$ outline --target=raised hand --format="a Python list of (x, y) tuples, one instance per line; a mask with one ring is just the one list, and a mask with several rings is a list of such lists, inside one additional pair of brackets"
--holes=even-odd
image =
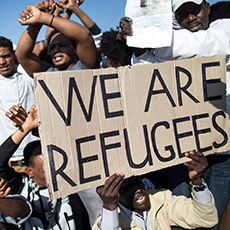
[(38, 127), (37, 114), (36, 106), (34, 104), (30, 109), (28, 114), (21, 105), (20, 102), (18, 105), (14, 105), (8, 110), (11, 112), (6, 112), (6, 116), (12, 120), (15, 127), (20, 127), (27, 128), (31, 130)]
[(41, 11), (43, 12), (52, 13), (55, 9), (56, 6), (54, 0), (46, 0), (38, 2), (35, 6), (37, 8)]
[(106, 209), (110, 210), (114, 210), (117, 208), (117, 204), (119, 200), (119, 190), (123, 182), (124, 178), (124, 174), (122, 173), (115, 173), (106, 180), (104, 185), (97, 188), (97, 192), (103, 201), (103, 207)]
[(21, 24), (22, 25), (27, 25), (36, 24), (43, 23), (39, 20), (41, 20), (41, 13), (43, 12), (36, 7), (32, 6), (27, 6), (20, 15), (20, 18), (18, 20)]
[(192, 151), (185, 153), (185, 156), (191, 159), (192, 160), (183, 164), (188, 167), (189, 171), (189, 176), (192, 181), (193, 184), (196, 185), (200, 186), (201, 184), (201, 176), (204, 171), (208, 166), (208, 162), (206, 157), (203, 154), (203, 153), (195, 151)]
[(127, 36), (132, 36), (133, 34), (132, 28), (130, 23), (132, 22), (132, 19), (128, 17), (123, 17), (122, 19), (121, 17), (120, 23), (119, 34), (118, 32), (117, 38), (118, 40), (122, 40), (122, 41), (126, 40)]
[(74, 4), (75, 6), (79, 6), (85, 1), (83, 0), (59, 0), (59, 3), (64, 5), (67, 6), (69, 4)]

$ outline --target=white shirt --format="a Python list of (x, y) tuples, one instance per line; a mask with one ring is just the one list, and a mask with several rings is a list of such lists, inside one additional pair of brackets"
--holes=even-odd
[[(69, 68), (63, 71), (76, 70), (81, 70), (86, 69), (81, 62), (82, 61), (78, 61), (76, 64)], [(56, 67), (52, 67), (48, 69), (47, 72), (59, 71)]]
[[(138, 57), (133, 56), (133, 64), (144, 64), (148, 63), (159, 62), (163, 60), (172, 60), (188, 58), (205, 56), (224, 55), (226, 56), (226, 109), (228, 114), (230, 115), (230, 28), (230, 19), (220, 19), (211, 23), (207, 30), (200, 30), (196, 32), (191, 32), (186, 29), (177, 30), (173, 30), (173, 34), (172, 45), (169, 47), (164, 47), (155, 49), (155, 57), (151, 51), (147, 51), (143, 54)], [(223, 154), (227, 154), (230, 152), (225, 152)]]
[(144, 54), (138, 57), (134, 57), (134, 64), (139, 63), (147, 63), (158, 62), (159, 59), (164, 60), (172, 60), (188, 58), (197, 57), (207, 56), (222, 55), (226, 55), (227, 79), (227, 95), (230, 95), (230, 28), (230, 19), (220, 19), (212, 22), (207, 30), (200, 30), (196, 32), (191, 32), (186, 29), (177, 30), (173, 30), (172, 46), (168, 47), (156, 48), (155, 51), (155, 59), (150, 51), (148, 51)]
[[(17, 72), (12, 76), (7, 78), (0, 75), (0, 132), (0, 145), (11, 135), (19, 128), (14, 127), (12, 122), (9, 118), (4, 115), (9, 109), (12, 105), (16, 105), (20, 102), (27, 113), (31, 107), (31, 106), (35, 104), (34, 98), (33, 85), (33, 79), (26, 74)], [(15, 161), (23, 159), (23, 150), (27, 143), (32, 141), (38, 138), (29, 133), (24, 139), (15, 153), (11, 159), (11, 160)]]

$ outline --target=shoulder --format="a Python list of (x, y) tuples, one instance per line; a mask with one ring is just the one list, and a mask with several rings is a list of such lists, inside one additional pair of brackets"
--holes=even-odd
[(230, 20), (230, 19), (219, 19), (217, 20), (216, 20), (211, 23), (210, 24), (208, 30), (208, 31), (217, 30), (223, 30), (224, 32), (228, 32), (229, 34)]
[(168, 198), (172, 196), (172, 192), (170, 190), (164, 189), (158, 189), (160, 190), (154, 189), (148, 189), (147, 191), (151, 199), (163, 199)]
[(82, 70), (86, 69), (84, 65), (82, 64), (80, 60), (76, 63), (76, 64), (68, 69), (69, 70)]
[(19, 79), (24, 80), (22, 81), (31, 85), (33, 85), (34, 81), (33, 78), (32, 78), (25, 72), (17, 72), (16, 75), (16, 77), (21, 78)]

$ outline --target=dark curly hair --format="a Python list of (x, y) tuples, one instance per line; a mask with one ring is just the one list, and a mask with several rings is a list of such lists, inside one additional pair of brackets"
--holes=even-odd
[(127, 65), (131, 65), (131, 63), (132, 49), (126, 45), (126, 43), (116, 39), (118, 33), (119, 32), (112, 29), (110, 31), (106, 32), (103, 33), (101, 43), (101, 51), (102, 55), (106, 56), (109, 60), (114, 66), (115, 67), (122, 65), (123, 66)]
[(14, 52), (13, 49), (13, 43), (11, 42), (12, 41), (2, 36), (0, 36), (0, 47), (8, 47), (11, 52), (13, 53)]

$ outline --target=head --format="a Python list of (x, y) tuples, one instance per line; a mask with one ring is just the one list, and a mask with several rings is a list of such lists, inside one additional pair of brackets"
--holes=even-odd
[(27, 174), (31, 177), (32, 177), (35, 183), (40, 187), (46, 187), (46, 183), (44, 171), (43, 166), (43, 158), (41, 152), (41, 145), (40, 141), (35, 141), (28, 143), (24, 150), (24, 160), (27, 167)]
[(176, 19), (181, 27), (182, 28), (187, 29), (192, 32), (195, 32), (201, 30), (205, 30), (208, 28), (209, 24), (210, 5), (204, 0), (173, 0), (173, 10), (175, 14)]
[(108, 32), (103, 33), (102, 39), (101, 42), (101, 53), (105, 56), (107, 57), (107, 66), (116, 68), (121, 66), (130, 65), (131, 65), (131, 61), (132, 51), (125, 43), (121, 41), (116, 39), (118, 32), (119, 31), (115, 31), (112, 29)]
[(16, 57), (13, 50), (13, 46), (12, 42), (8, 39), (4, 37), (0, 36), (0, 74), (4, 77), (11, 77), (17, 70), (17, 62)]
[(133, 176), (131, 178), (125, 179), (120, 189), (119, 193), (120, 195), (119, 202), (129, 209), (138, 213), (141, 215), (143, 214), (143, 211), (148, 210), (149, 210), (150, 206), (150, 203), (148, 194), (141, 179), (141, 177), (135, 176), (137, 177)]
[(49, 53), (53, 62), (53, 63), (58, 70), (65, 70), (76, 64), (77, 60), (78, 60), (76, 52), (76, 42), (72, 40), (68, 37), (55, 30), (51, 32), (47, 41), (48, 43)]

